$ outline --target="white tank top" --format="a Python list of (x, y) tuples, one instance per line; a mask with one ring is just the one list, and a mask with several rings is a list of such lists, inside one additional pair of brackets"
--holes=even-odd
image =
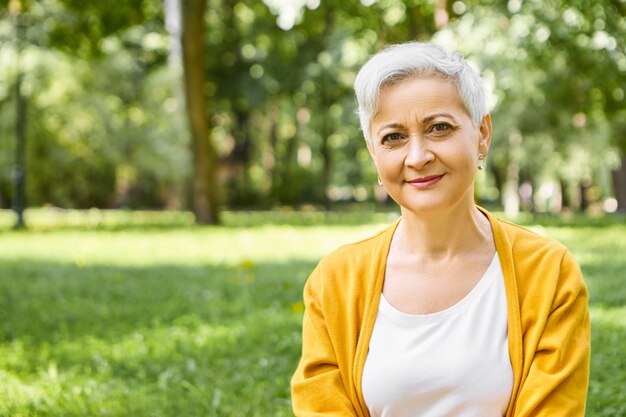
[(464, 298), (450, 308), (433, 314), (419, 315), (406, 314), (393, 307), (382, 295), (362, 376), (362, 389), (365, 401), (372, 417), (501, 417), (505, 415), (513, 387), (513, 373), (508, 350), (507, 306), (502, 272), (497, 254), (482, 278)]

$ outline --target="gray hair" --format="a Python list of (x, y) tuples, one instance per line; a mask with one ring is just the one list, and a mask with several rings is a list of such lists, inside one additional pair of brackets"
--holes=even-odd
[(473, 124), (476, 128), (487, 112), (484, 86), (482, 80), (459, 53), (448, 53), (442, 48), (432, 43), (424, 42), (409, 42), (404, 44), (390, 45), (369, 59), (360, 70), (355, 80), (354, 85), (358, 107), (357, 112), (360, 120), (361, 128), (366, 139), (371, 141), (371, 134), (370, 123), (378, 109), (378, 99), (382, 88), (405, 80), (414, 76), (436, 74), (454, 83), (461, 99), (470, 115)]

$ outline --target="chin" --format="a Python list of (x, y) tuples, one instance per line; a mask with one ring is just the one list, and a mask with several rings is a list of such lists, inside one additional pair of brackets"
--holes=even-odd
[(400, 200), (402, 201), (395, 200), (402, 210), (410, 212), (414, 214), (427, 214), (435, 212), (440, 212), (446, 208), (454, 206), (454, 204), (450, 202), (441, 201), (441, 200), (424, 199), (420, 201), (412, 201)]
[[(457, 208), (462, 205), (464, 200), (463, 195), (452, 198), (454, 196), (438, 194), (429, 195), (413, 196), (413, 198), (397, 198), (390, 196), (393, 198), (403, 211), (407, 211), (416, 215), (438, 213), (442, 213)], [(471, 203), (473, 206), (473, 198)]]

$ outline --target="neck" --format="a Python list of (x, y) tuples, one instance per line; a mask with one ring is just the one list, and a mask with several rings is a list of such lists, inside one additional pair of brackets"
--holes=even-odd
[(394, 238), (403, 250), (409, 253), (431, 258), (450, 259), (463, 254), (484, 251), (487, 247), (490, 251), (495, 250), (489, 222), (485, 215), (478, 210), (472, 200), (470, 203), (460, 204), (445, 211), (422, 213), (415, 213), (402, 208), (402, 219), (396, 231)]

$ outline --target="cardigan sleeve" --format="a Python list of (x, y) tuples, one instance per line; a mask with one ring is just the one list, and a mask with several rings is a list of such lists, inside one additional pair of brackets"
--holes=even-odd
[(305, 285), (304, 294), (305, 311), (303, 320), (302, 343), (302, 354), (300, 362), (291, 382), (292, 405), (295, 417), (315, 417), (322, 416), (345, 417), (355, 417), (356, 413), (346, 390), (328, 329), (322, 301), (321, 286), (321, 266), (317, 267)]
[(588, 293), (579, 268), (567, 249), (561, 260), (559, 275), (555, 294), (547, 320), (537, 346), (527, 377), (522, 382), (513, 415), (517, 417), (584, 417), (589, 376), (590, 350), (590, 322), (588, 310)]

